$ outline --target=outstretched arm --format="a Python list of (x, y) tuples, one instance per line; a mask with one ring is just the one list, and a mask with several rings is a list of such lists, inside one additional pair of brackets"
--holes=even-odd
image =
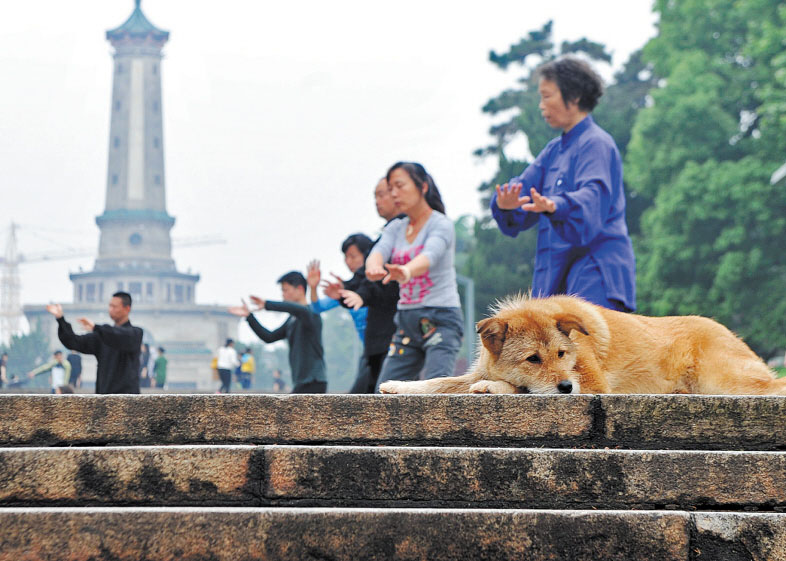
[(105, 325), (94, 325), (93, 330), (93, 334), (97, 335), (101, 342), (110, 347), (125, 352), (132, 352), (140, 349), (142, 342), (143, 334), (141, 329), (130, 325), (116, 326)]
[(100, 346), (100, 341), (97, 335), (92, 332), (82, 335), (76, 335), (73, 330), (72, 326), (61, 316), (57, 319), (58, 325), (58, 337), (62, 344), (67, 348), (82, 353), (96, 355)]

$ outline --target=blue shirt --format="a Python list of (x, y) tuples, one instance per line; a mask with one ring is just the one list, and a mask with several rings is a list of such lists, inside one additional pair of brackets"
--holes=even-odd
[(503, 234), (513, 237), (538, 224), (537, 249), (532, 287), (533, 297), (543, 297), (555, 294), (574, 294), (598, 303), (597, 284), (591, 284), (581, 272), (599, 270), (606, 300), (617, 300), (630, 310), (635, 310), (635, 259), (626, 224), (622, 166), (619, 150), (611, 136), (595, 124), (592, 116), (588, 116), (569, 131), (552, 140), (520, 176), (511, 179), (509, 183), (522, 183), (522, 195), (528, 195), (531, 187), (555, 202), (555, 213), (533, 213), (521, 209), (503, 210), (497, 206), (496, 193), (492, 196), (490, 205), (493, 216)]
[[(350, 308), (347, 308), (352, 318), (361, 343), (364, 343), (364, 339), (367, 321), (368, 308), (364, 306), (357, 310)], [(340, 301), (329, 298), (322, 298), (315, 302), (310, 302), (309, 306), (314, 312), (319, 314), (339, 306)]]

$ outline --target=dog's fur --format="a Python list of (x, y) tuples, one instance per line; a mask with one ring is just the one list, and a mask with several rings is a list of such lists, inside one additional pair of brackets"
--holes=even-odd
[(786, 379), (777, 379), (763, 361), (741, 340), (725, 327), (710, 319), (696, 316), (674, 317), (649, 317), (612, 311), (571, 296), (556, 296), (540, 299), (518, 296), (500, 303), (494, 316), (478, 322), (477, 328), (482, 344), (477, 360), (471, 372), (462, 376), (410, 382), (390, 381), (379, 386), (382, 393), (539, 393), (740, 394), (786, 394)]

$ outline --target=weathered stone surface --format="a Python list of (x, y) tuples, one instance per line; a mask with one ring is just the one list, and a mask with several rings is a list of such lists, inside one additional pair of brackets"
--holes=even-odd
[(786, 397), (775, 396), (623, 395), (599, 395), (600, 406), (596, 411), (598, 424), (606, 445), (639, 448), (677, 448), (743, 450), (786, 450)]
[(36, 446), (85, 444), (284, 443), (398, 443), (481, 446), (486, 445), (583, 445), (591, 439), (593, 396), (516, 396), (460, 395), (442, 396), (280, 395), (202, 395), (72, 396), (0, 396), (0, 446)]
[(730, 561), (786, 561), (786, 515), (776, 514), (715, 513), (696, 513), (692, 515), (695, 532), (691, 545), (692, 559), (702, 559)]
[(267, 449), (265, 498), (278, 499), (281, 504), (316, 505), (320, 504), (405, 506), (535, 508), (741, 508), (771, 509), (786, 507), (786, 453), (764, 452), (575, 450), (486, 448), (346, 447), (271, 446)]
[(58, 504), (63, 505), (107, 504), (176, 505), (192, 504), (209, 505), (258, 505), (263, 465), (262, 451), (253, 446), (171, 446), (163, 447), (40, 448), (0, 448), (0, 505)]
[(495, 560), (564, 560), (579, 561), (647, 559), (662, 561), (688, 561), (688, 514), (665, 512), (458, 510), (286, 509), (61, 509), (0, 509), (0, 561), (101, 561), (163, 561), (338, 560)]

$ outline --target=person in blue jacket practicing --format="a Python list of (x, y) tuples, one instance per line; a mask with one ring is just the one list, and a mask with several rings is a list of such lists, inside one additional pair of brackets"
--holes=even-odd
[(601, 80), (588, 63), (574, 58), (566, 57), (547, 63), (539, 69), (540, 110), (548, 125), (563, 131), (560, 136), (550, 141), (523, 173), (501, 186), (497, 185), (490, 202), (492, 214), (503, 234), (515, 237), (520, 232), (537, 225), (538, 230), (536, 259), (532, 287), (532, 297), (544, 297), (556, 294), (576, 295), (598, 305), (621, 311), (635, 311), (635, 259), (626, 223), (622, 162), (619, 151), (612, 137), (595, 123), (590, 114), (603, 93)]

